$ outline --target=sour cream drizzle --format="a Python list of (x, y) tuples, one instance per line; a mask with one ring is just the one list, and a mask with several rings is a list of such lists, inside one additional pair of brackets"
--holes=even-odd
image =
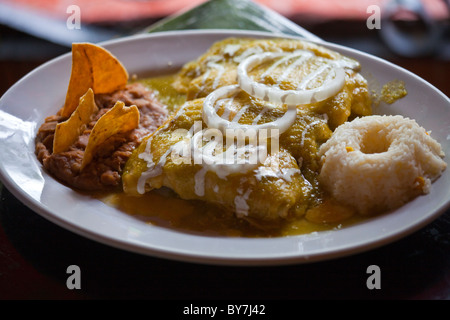
[(194, 178), (195, 180), (194, 191), (196, 195), (201, 197), (205, 195), (205, 176), (208, 170), (207, 169), (209, 168), (203, 167), (195, 174)]
[(280, 65), (287, 63), (291, 59), (295, 57), (299, 57), (285, 69), (282, 74), (277, 81), (278, 84), (282, 82), (296, 67), (300, 65), (315, 55), (311, 52), (302, 50), (298, 50), (291, 54), (289, 54), (272, 64), (260, 77), (262, 79), (266, 78), (270, 74)]
[(328, 123), (327, 122), (326, 120), (319, 119), (321, 120), (316, 120), (308, 124), (307, 124), (302, 132), (301, 140), (300, 142), (300, 146), (302, 147), (304, 146), (304, 142), (306, 137), (306, 135), (311, 128), (318, 124)]
[[(142, 173), (138, 180), (137, 185), (137, 191), (140, 195), (145, 193), (145, 186), (148, 179), (161, 175), (163, 171), (163, 168), (167, 160), (168, 155), (175, 149), (175, 151), (184, 140), (181, 141), (173, 145), (159, 158), (158, 163), (155, 163), (153, 159), (152, 146), (153, 135), (145, 141), (146, 145), (144, 152), (140, 153), (137, 157), (147, 162), (147, 170)], [(176, 120), (182, 113), (184, 109), (184, 105), (180, 107), (177, 113), (172, 120)], [(168, 121), (167, 123), (160, 128), (161, 130), (166, 129), (169, 125)], [(191, 130), (195, 129), (192, 126)], [(188, 132), (191, 134), (191, 131)]]
[(236, 215), (239, 217), (244, 217), (248, 215), (249, 207), (250, 206), (246, 203), (252, 191), (252, 189), (248, 188), (245, 192), (242, 186), (237, 189), (238, 194), (235, 198), (234, 200), (235, 208)]
[(297, 65), (309, 59), (315, 55), (311, 52), (299, 50), (292, 53), (281, 53), (267, 52), (250, 56), (241, 62), (238, 66), (237, 70), (238, 82), (241, 89), (253, 96), (262, 100), (291, 105), (296, 105), (307, 104), (324, 100), (332, 96), (341, 90), (345, 83), (345, 73), (344, 69), (336, 64), (331, 60), (326, 62), (333, 66), (329, 72), (334, 76), (327, 81), (323, 82), (321, 86), (309, 89), (285, 90), (275, 86), (267, 85), (261, 82), (256, 81), (248, 75), (248, 71), (256, 66), (268, 61), (282, 58), (269, 67), (269, 72), (273, 68), (297, 56), (301, 57), (286, 69), (282, 75), (280, 81), (294, 70)]
[[(229, 119), (229, 116), (232, 110), (231, 109), (231, 105), (232, 105), (234, 101), (234, 97), (230, 97), (232, 98), (223, 99), (222, 101), (226, 103), (223, 103), (224, 107), (224, 111), (221, 116), (224, 119)], [(217, 113), (217, 111), (219, 108), (220, 104), (218, 102), (215, 109)]]
[(270, 110), (269, 107), (264, 107), (262, 111), (256, 116), (258, 117), (255, 117), (252, 123), (252, 125), (257, 125), (259, 121), (265, 113), (269, 110)]

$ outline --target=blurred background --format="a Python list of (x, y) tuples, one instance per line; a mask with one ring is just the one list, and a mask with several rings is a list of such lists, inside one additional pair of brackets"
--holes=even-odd
[[(446, 94), (450, 96), (450, 61), (449, 20), (450, 0), (257, 0), (252, 1), (276, 12), (281, 16), (325, 40), (351, 47), (379, 56), (403, 67), (417, 74), (433, 84)], [(4, 93), (8, 88), (29, 71), (46, 61), (70, 50), (70, 43), (77, 41), (85, 41), (96, 42), (137, 33), (169, 16), (176, 15), (204, 3), (206, 0), (0, 0), (0, 69), (2, 73), (0, 80), (0, 94)], [(378, 15), (382, 18), (378, 28), (373, 19)], [(379, 12), (373, 11), (375, 5)], [(76, 16), (78, 7), (80, 15)]]

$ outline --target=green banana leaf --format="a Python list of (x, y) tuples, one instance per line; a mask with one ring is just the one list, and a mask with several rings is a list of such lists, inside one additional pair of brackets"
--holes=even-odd
[(193, 29), (228, 29), (251, 30), (271, 32), (277, 34), (283, 34), (299, 36), (313, 40), (321, 40), (306, 30), (274, 11), (249, 0), (209, 0), (194, 8), (184, 12), (163, 19), (155, 24), (144, 30), (144, 32), (154, 32)]

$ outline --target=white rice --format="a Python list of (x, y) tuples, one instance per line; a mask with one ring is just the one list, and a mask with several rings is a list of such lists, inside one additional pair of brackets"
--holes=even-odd
[(323, 164), (319, 177), (319, 181), (328, 192), (339, 201), (357, 209), (359, 213), (367, 215), (397, 208), (420, 194), (428, 193), (431, 183), (440, 176), (447, 164), (443, 161), (444, 154), (440, 144), (429, 135), (424, 128), (420, 127), (416, 121), (400, 116), (366, 116), (343, 124), (337, 128), (330, 139), (319, 149), (319, 155)]

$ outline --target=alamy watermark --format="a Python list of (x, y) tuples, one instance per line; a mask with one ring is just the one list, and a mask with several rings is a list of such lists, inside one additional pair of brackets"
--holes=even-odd
[(79, 6), (77, 5), (71, 5), (67, 7), (66, 12), (69, 15), (66, 21), (66, 25), (69, 30), (81, 29), (81, 10)]
[(366, 13), (370, 14), (366, 21), (366, 25), (368, 29), (381, 29), (381, 8), (377, 5), (371, 5), (367, 7), (366, 12)]
[(79, 266), (77, 265), (71, 265), (67, 267), (66, 272), (66, 273), (71, 275), (67, 278), (66, 283), (67, 288), (71, 290), (76, 289), (81, 289), (81, 270)]
[(376, 289), (381, 289), (381, 270), (379, 266), (377, 265), (371, 265), (367, 267), (366, 272), (366, 273), (371, 275), (367, 278), (366, 283), (367, 288), (371, 290)]
[(202, 121), (196, 121), (191, 129), (192, 130), (178, 129), (172, 133), (172, 137), (179, 140), (168, 150), (172, 162), (176, 164), (193, 164), (220, 165), (249, 164), (254, 164), (263, 163), (269, 154), (277, 154), (279, 151), (279, 129), (255, 129), (250, 126), (247, 128), (230, 128), (222, 130), (211, 128), (202, 129)]

